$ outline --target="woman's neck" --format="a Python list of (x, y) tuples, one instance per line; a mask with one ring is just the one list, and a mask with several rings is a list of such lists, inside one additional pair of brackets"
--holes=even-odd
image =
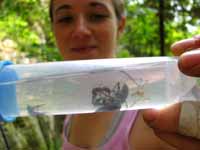
[(76, 115), (72, 116), (71, 121), (71, 127), (68, 132), (69, 132), (69, 136), (68, 138), (69, 142), (80, 147), (94, 147), (98, 146), (102, 142), (105, 135), (111, 127), (113, 118), (116, 113), (117, 112), (100, 112), (102, 113), (86, 114)]

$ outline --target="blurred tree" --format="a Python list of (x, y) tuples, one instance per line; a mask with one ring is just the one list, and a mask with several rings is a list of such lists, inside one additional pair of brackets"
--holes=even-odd
[[(127, 0), (127, 25), (125, 33), (120, 42), (121, 46), (121, 51), (128, 50), (132, 56), (156, 56), (160, 55), (160, 48), (159, 25), (159, 1), (139, 0)], [(193, 36), (200, 33), (199, 26), (200, 20), (198, 10), (200, 10), (200, 0), (174, 0), (170, 1), (165, 1), (164, 6), (165, 10), (163, 15), (164, 19), (165, 37), (164, 35), (165, 45), (164, 45), (166, 55), (171, 55), (170, 49), (170, 45), (174, 42), (181, 39)]]
[(15, 1), (5, 0), (1, 3), (0, 18), (0, 37), (1, 41), (8, 39), (14, 40), (17, 44), (17, 49), (22, 52), (26, 52), (27, 57), (36, 57), (40, 61), (46, 61), (59, 60), (61, 59), (57, 49), (55, 46), (55, 42), (53, 37), (53, 33), (51, 32), (51, 28), (48, 13), (48, 1), (42, 0), (17, 0)]
[[(48, 15), (48, 5), (49, 1), (41, 0), (20, 0), (12, 1), (8, 0), (0, 1), (0, 56), (2, 60), (9, 59), (17, 63), (32, 63), (40, 61), (50, 61), (61, 60), (61, 58), (56, 47), (51, 28)], [(41, 116), (39, 117), (29, 117), (19, 118), (13, 123), (6, 123), (4, 126), (6, 136), (7, 136), (10, 147), (15, 150), (36, 150), (57, 150), (61, 149), (61, 145), (62, 139), (61, 137), (63, 120), (64, 120), (63, 116)], [(0, 139), (0, 149), (5, 149), (5, 145), (1, 136)]]

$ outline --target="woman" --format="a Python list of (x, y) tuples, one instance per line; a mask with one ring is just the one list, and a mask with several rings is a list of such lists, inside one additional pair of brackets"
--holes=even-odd
[[(125, 26), (125, 20), (123, 4), (123, 0), (52, 0), (51, 3), (50, 11), (52, 22), (53, 31), (55, 35), (58, 47), (62, 55), (65, 60), (78, 60), (89, 59), (110, 58), (115, 57), (117, 46), (117, 41)], [(65, 122), (64, 129), (64, 142), (63, 149), (79, 149), (83, 148), (90, 149), (119, 150), (134, 149), (176, 149), (155, 136), (151, 129), (145, 124), (142, 118), (142, 112), (134, 111), (129, 111), (127, 112), (109, 112), (68, 116)], [(166, 115), (165, 111), (158, 112), (160, 114), (157, 118), (157, 112), (149, 110), (144, 113), (144, 118), (147, 123), (150, 123), (161, 116)], [(167, 115), (169, 110), (172, 115), (166, 118), (172, 119), (170, 117), (178, 119), (179, 104), (178, 104), (166, 109)], [(162, 128), (163, 125), (157, 124), (156, 123), (151, 125), (152, 128), (157, 127)], [(176, 147), (176, 144), (169, 142), (167, 137), (162, 138)], [(166, 123), (166, 120), (161, 120), (161, 123)], [(177, 143), (175, 135), (174, 142)], [(167, 135), (173, 136), (173, 133)], [(175, 128), (173, 125), (171, 129)], [(174, 109), (174, 112), (170, 111)]]

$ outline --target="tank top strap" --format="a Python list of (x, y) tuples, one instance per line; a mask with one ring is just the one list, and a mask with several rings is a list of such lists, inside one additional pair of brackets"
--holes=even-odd
[[(106, 134), (105, 139), (101, 144), (102, 146), (99, 147), (100, 150), (128, 150), (129, 148), (129, 137), (130, 131), (136, 119), (137, 113), (139, 111), (124, 111), (118, 113), (113, 120), (112, 125), (112, 127), (108, 133)], [(76, 147), (69, 143), (67, 139), (68, 135), (67, 134), (67, 130), (70, 125), (70, 121), (71, 115), (67, 116), (66, 116), (64, 123), (63, 130), (63, 150), (66, 150), (65, 146), (66, 147), (69, 149), (69, 148), (73, 148), (75, 150), (81, 150), (81, 148)]]
[(130, 131), (132, 127), (133, 126), (137, 116), (138, 112), (139, 111), (132, 110), (130, 111), (125, 111), (123, 117), (120, 122), (117, 129), (113, 135), (110, 139), (101, 149), (104, 150), (128, 150), (129, 148), (129, 139)]

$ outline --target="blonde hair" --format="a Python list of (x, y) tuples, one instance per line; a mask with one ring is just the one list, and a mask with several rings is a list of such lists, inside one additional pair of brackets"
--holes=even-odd
[[(120, 19), (124, 16), (125, 12), (124, 5), (124, 0), (112, 0), (113, 5), (117, 19), (120, 20), (122, 20)], [(53, 20), (53, 12), (52, 14), (53, 6), (53, 0), (50, 0), (49, 15), (50, 15), (51, 23)]]

